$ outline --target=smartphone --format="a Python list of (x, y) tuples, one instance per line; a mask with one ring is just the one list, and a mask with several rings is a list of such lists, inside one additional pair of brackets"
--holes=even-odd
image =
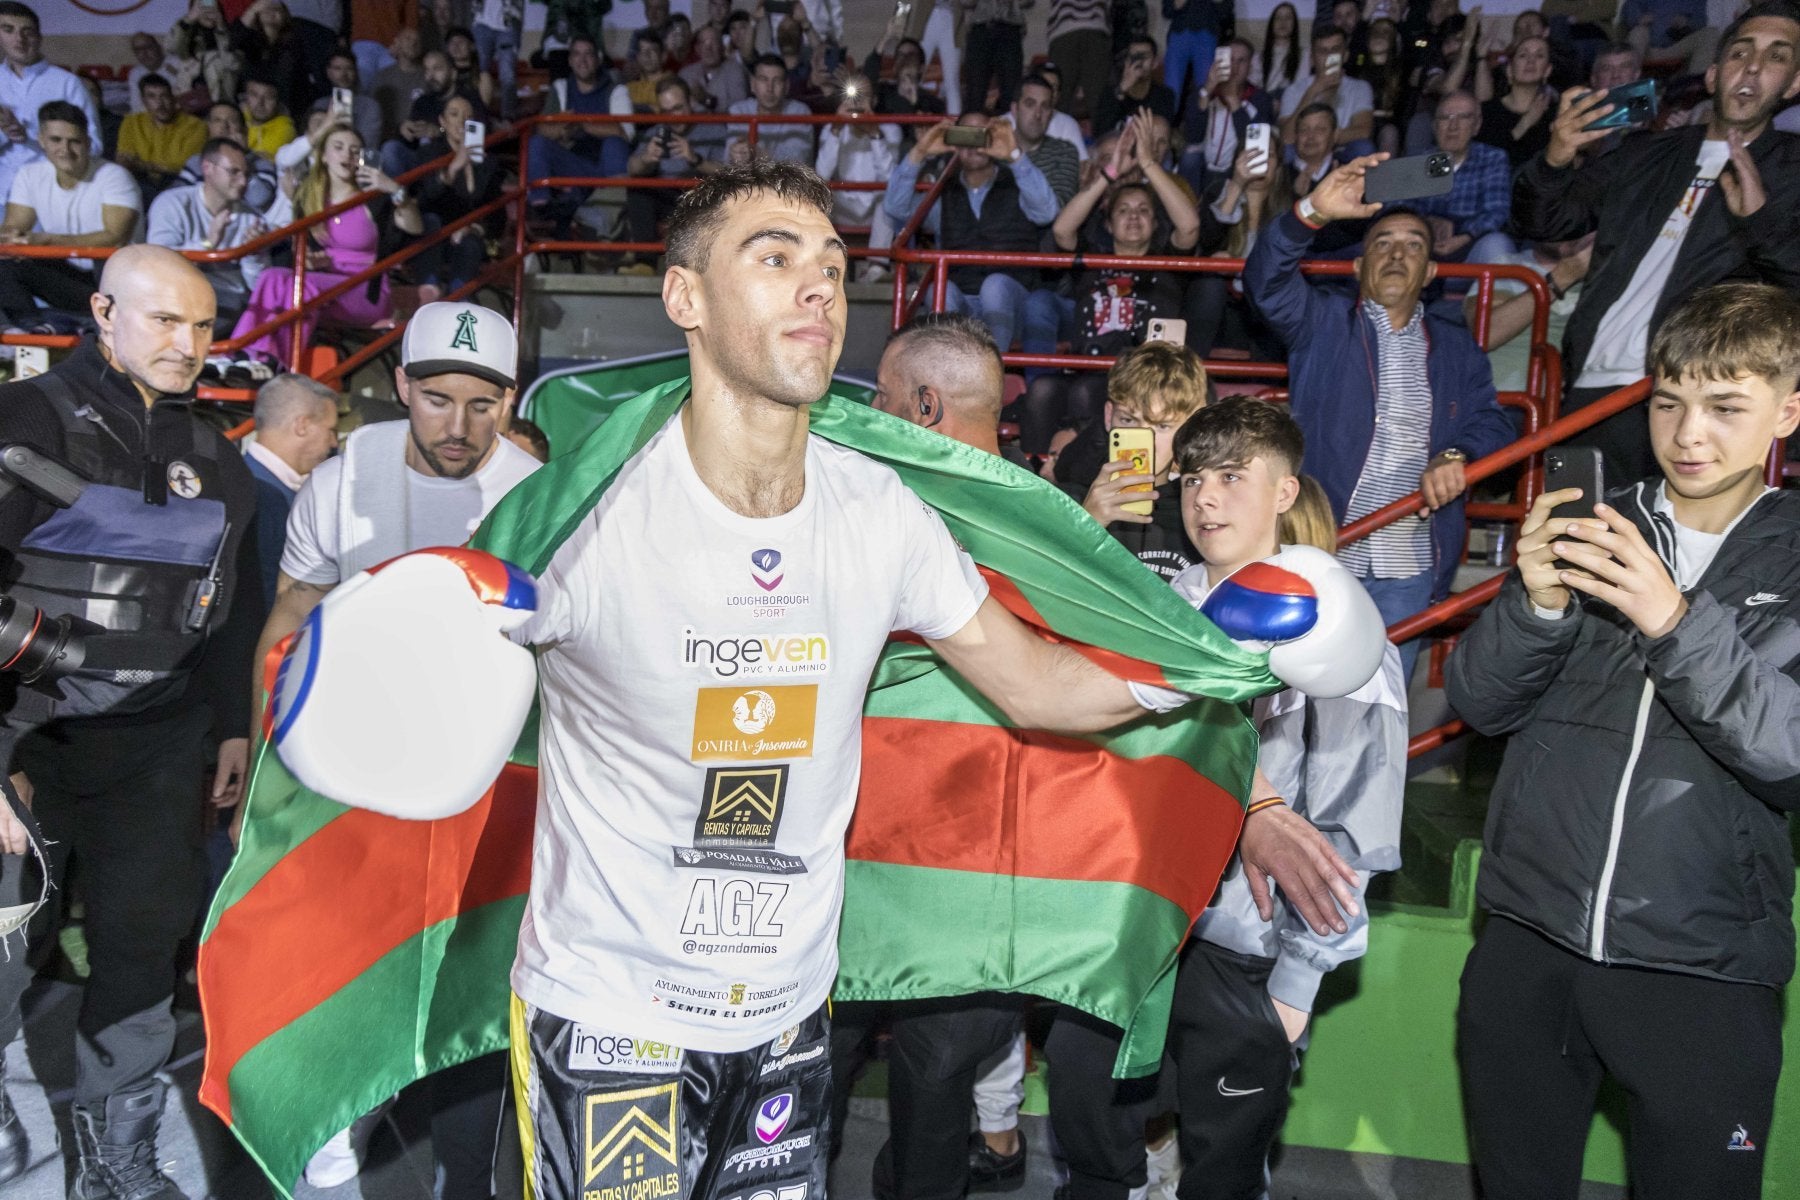
[(1231, 48), (1227, 46), (1220, 46), (1215, 52), (1214, 69), (1219, 71), (1228, 72), (1231, 66)]
[(909, 19), (912, 8), (912, 4), (911, 0), (901, 0), (896, 6), (896, 16), (900, 21), (904, 22)]
[(1565, 445), (1545, 451), (1545, 491), (1549, 492), (1572, 488), (1580, 488), (1583, 495), (1578, 499), (1555, 506), (1550, 515), (1551, 519), (1576, 518), (1594, 519), (1594, 504), (1605, 497), (1603, 454), (1598, 447), (1582, 445)]
[(1428, 154), (1390, 160), (1369, 169), (1364, 175), (1364, 203), (1387, 203), (1443, 195), (1451, 191), (1454, 180), (1454, 168), (1449, 153), (1439, 151)]
[(332, 89), (332, 111), (347, 118), (352, 114), (354, 105), (354, 97), (352, 92), (349, 88), (336, 87)]
[(1326, 56), (1323, 74), (1332, 74), (1341, 72), (1343, 61), (1343, 53), (1333, 53)]
[(1656, 84), (1654, 80), (1644, 79), (1621, 85), (1607, 90), (1605, 101), (1614, 106), (1613, 111), (1588, 123), (1583, 130), (1620, 129), (1648, 122), (1657, 116)]
[(371, 170), (380, 170), (380, 150), (365, 148), (361, 153), (361, 162), (364, 168)]
[(1247, 126), (1245, 136), (1245, 149), (1250, 156), (1250, 172), (1259, 177), (1267, 174), (1271, 160), (1272, 144), (1272, 128), (1268, 123), (1254, 122)]
[[(1154, 459), (1154, 434), (1150, 429), (1135, 428), (1116, 428), (1109, 430), (1109, 462), (1130, 459), (1132, 464), (1129, 471), (1114, 474), (1131, 474), (1152, 475)], [(1152, 512), (1152, 500), (1128, 502), (1121, 507), (1127, 512), (1147, 516)], [(1153, 484), (1132, 486), (1129, 491), (1152, 491)]]
[(1187, 323), (1185, 319), (1166, 318), (1153, 318), (1148, 323), (1145, 342), (1161, 342), (1184, 345), (1187, 331)]
[(464, 134), (464, 145), (468, 148), (470, 161), (477, 164), (485, 162), (485, 141), (486, 135), (485, 122), (471, 119), (465, 121)]
[(943, 140), (946, 145), (964, 148), (986, 148), (990, 141), (990, 130), (984, 126), (952, 126), (945, 129)]

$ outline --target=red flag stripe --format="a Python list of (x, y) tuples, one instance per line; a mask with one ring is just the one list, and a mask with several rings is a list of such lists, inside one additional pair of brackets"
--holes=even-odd
[(1031, 625), (1047, 640), (1068, 646), (1108, 672), (1123, 679), (1166, 687), (1170, 686), (1161, 668), (1155, 664), (1057, 635), (1010, 578), (986, 567), (979, 567), (980, 572), (989, 585), (991, 595), (1019, 619)]
[(241, 1057), (267, 1037), (325, 1001), (381, 957), (428, 927), (466, 910), (521, 894), (527, 888), (537, 789), (536, 768), (508, 764), (486, 797), (465, 813), (439, 821), (408, 821), (352, 809), (300, 843), (219, 918), (200, 960), (200, 983), (209, 1017), (207, 1064), (200, 1097), (219, 1114), (230, 1114), (229, 1073)]
[[(1230, 793), (1173, 756), (1133, 758), (1097, 752), (1092, 742), (989, 726), (889, 717), (864, 717), (864, 780), (879, 780), (884, 801), (859, 806), (849, 831), (848, 856), (859, 860), (1075, 881), (1127, 882), (1146, 888), (1195, 913), (1205, 906), (1234, 849), (1244, 810)], [(1000, 792), (1006, 802), (977, 801)]]

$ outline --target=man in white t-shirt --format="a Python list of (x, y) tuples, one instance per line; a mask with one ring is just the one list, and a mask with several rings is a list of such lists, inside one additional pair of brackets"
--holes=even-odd
[[(131, 240), (143, 205), (137, 184), (126, 169), (95, 156), (85, 113), (65, 100), (46, 103), (38, 114), (38, 141), (45, 157), (28, 163), (15, 174), (0, 227), (0, 244), (22, 245), (119, 247)], [(25, 326), (36, 324), (38, 298), (50, 308), (70, 313), (84, 313), (95, 285), (94, 261), (87, 258), (53, 259), (11, 258), (0, 264), (0, 308), (9, 324)]]
[[(434, 546), (461, 546), (500, 498), (541, 464), (499, 433), (516, 390), (517, 338), (509, 321), (491, 310), (467, 302), (437, 302), (421, 307), (408, 324), (394, 381), (408, 419), (365, 426), (350, 435), (342, 453), (314, 468), (293, 500), (271, 613), (259, 642), (253, 693), (260, 706), (261, 665), (279, 640), (296, 631), (327, 593), (362, 570), (406, 552)], [(496, 1055), (445, 1072), (456, 1077), (440, 1104), (434, 1097), (433, 1139), (448, 1194), (467, 1194), (461, 1175), (471, 1175), (485, 1194), (502, 1096), (493, 1089), (491, 1108), (478, 1102), (483, 1074), (497, 1084), (505, 1075)], [(337, 1134), (308, 1165), (305, 1179), (316, 1188), (337, 1186), (355, 1175), (374, 1120), (364, 1120)], [(462, 1093), (463, 1104), (448, 1103), (451, 1091)]]
[[(1800, 93), (1800, 21), (1785, 3), (1757, 3), (1726, 28), (1705, 82), (1714, 102), (1706, 125), (1627, 135), (1616, 150), (1576, 166), (1578, 152), (1610, 134), (1585, 127), (1609, 110), (1602, 92), (1565, 91), (1547, 149), (1519, 169), (1514, 182), (1513, 221), (1522, 238), (1563, 242), (1597, 231), (1590, 273), (1568, 325), (1563, 355), (1569, 387), (1564, 409), (1580, 408), (1646, 376), (1649, 344), (1663, 318), (1692, 293), (1725, 279), (1756, 279), (1791, 289), (1800, 284), (1800, 240), (1793, 237), (1792, 222), (1800, 207), (1800, 137), (1769, 127), (1775, 110)], [(1609, 483), (1623, 484), (1656, 472), (1644, 409), (1635, 406), (1589, 430), (1583, 438), (1606, 452)]]
[(1329, 104), (1333, 109), (1338, 122), (1333, 142), (1344, 160), (1373, 152), (1373, 91), (1368, 83), (1347, 75), (1348, 43), (1344, 32), (1327, 25), (1315, 29), (1312, 36), (1311, 63), (1317, 71), (1303, 73), (1283, 91), (1279, 110), (1280, 130), (1284, 141), (1292, 143), (1298, 114), (1315, 103)]
[[(998, 603), (936, 515), (889, 468), (808, 433), (808, 407), (824, 395), (845, 339), (847, 255), (829, 220), (833, 194), (808, 167), (760, 158), (706, 177), (679, 203), (668, 228), (664, 310), (686, 335), (693, 377), (685, 406), (637, 452), (539, 575), (537, 613), (511, 636), (537, 648), (540, 677), (540, 791), (531, 886), (512, 975), (515, 1082), (532, 1193), (543, 1200), (613, 1194), (701, 1200), (767, 1191), (780, 1200), (824, 1195), (831, 1088), (826, 1000), (836, 974), (846, 831), (859, 785), (861, 712), (872, 670), (891, 632), (913, 631), (1017, 726), (1079, 735), (1143, 715), (1138, 691), (1067, 648), (1035, 636)], [(1298, 850), (1286, 824), (1256, 828), (1248, 832), (1260, 862), (1271, 836)]]
[(74, 105), (85, 114), (89, 130), (100, 131), (100, 109), (77, 75), (42, 58), (42, 36), (35, 10), (15, 0), (7, 0), (0, 4), (0, 196), (8, 194), (14, 174), (27, 163), (40, 158), (38, 120), (39, 110), (50, 101), (61, 100)]

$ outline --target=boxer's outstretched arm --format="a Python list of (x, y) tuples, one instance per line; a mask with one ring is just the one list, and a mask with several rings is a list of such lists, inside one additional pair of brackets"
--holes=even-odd
[(278, 576), (277, 593), (268, 618), (258, 641), (252, 667), (252, 681), (251, 730), (260, 738), (265, 663), (269, 652), (284, 638), (297, 631), (318, 604), (336, 585), (307, 583), (280, 572)]
[(928, 643), (945, 661), (999, 708), (1017, 726), (1056, 733), (1079, 734), (1104, 730), (1141, 716), (1145, 713), (1126, 683), (1066, 646), (1044, 640), (990, 596), (968, 623), (950, 637)]

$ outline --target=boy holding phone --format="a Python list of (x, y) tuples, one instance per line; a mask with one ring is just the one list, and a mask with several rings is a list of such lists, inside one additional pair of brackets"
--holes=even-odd
[[(1051, 1118), (1070, 1168), (1072, 1200), (1122, 1200), (1142, 1169), (1144, 1123), (1175, 1100), (1181, 1113), (1179, 1148), (1182, 1172), (1210, 1196), (1263, 1195), (1267, 1156), (1287, 1112), (1291, 1082), (1320, 983), (1327, 972), (1367, 951), (1368, 922), (1363, 904), (1342, 933), (1319, 935), (1277, 894), (1269, 919), (1263, 916), (1243, 870), (1229, 870), (1178, 959), (1163, 1078), (1115, 1086), (1109, 1076), (1118, 1030), (1059, 1015), (1047, 1045)], [(1407, 708), (1398, 652), (1388, 644), (1381, 667), (1367, 684), (1344, 698), (1311, 699), (1292, 689), (1254, 701), (1254, 718), (1262, 738), (1257, 764), (1290, 808), (1318, 828), (1359, 875), (1358, 900), (1374, 872), (1396, 870), (1406, 759)], [(1281, 551), (1280, 522), (1300, 495), (1301, 428), (1279, 407), (1235, 396), (1194, 414), (1173, 438), (1181, 519), (1200, 559), (1173, 580), (1174, 589), (1198, 608), (1230, 575)]]
[(1458, 1025), (1476, 1167), (1488, 1195), (1573, 1194), (1599, 1082), (1611, 1073), (1629, 1093), (1634, 1189), (1644, 1199), (1758, 1197), (1781, 1053), (1781, 993), (1794, 968), (1794, 866), (1787, 814), (1800, 802), (1800, 620), (1800, 497), (1762, 484), (1769, 444), (1800, 425), (1800, 300), (1771, 285), (1732, 282), (1700, 291), (1664, 320), (1648, 350), (1655, 381), (1647, 425), (1661, 475), (1615, 492), (1587, 519), (1550, 517), (1552, 507), (1580, 498), (1572, 488), (1542, 495), (1522, 526), (1517, 570), (1458, 647), (1447, 669), (1448, 700), (1469, 724), (1488, 735), (1513, 734), (1490, 803), (1478, 899), (1490, 916), (1464, 970)]

